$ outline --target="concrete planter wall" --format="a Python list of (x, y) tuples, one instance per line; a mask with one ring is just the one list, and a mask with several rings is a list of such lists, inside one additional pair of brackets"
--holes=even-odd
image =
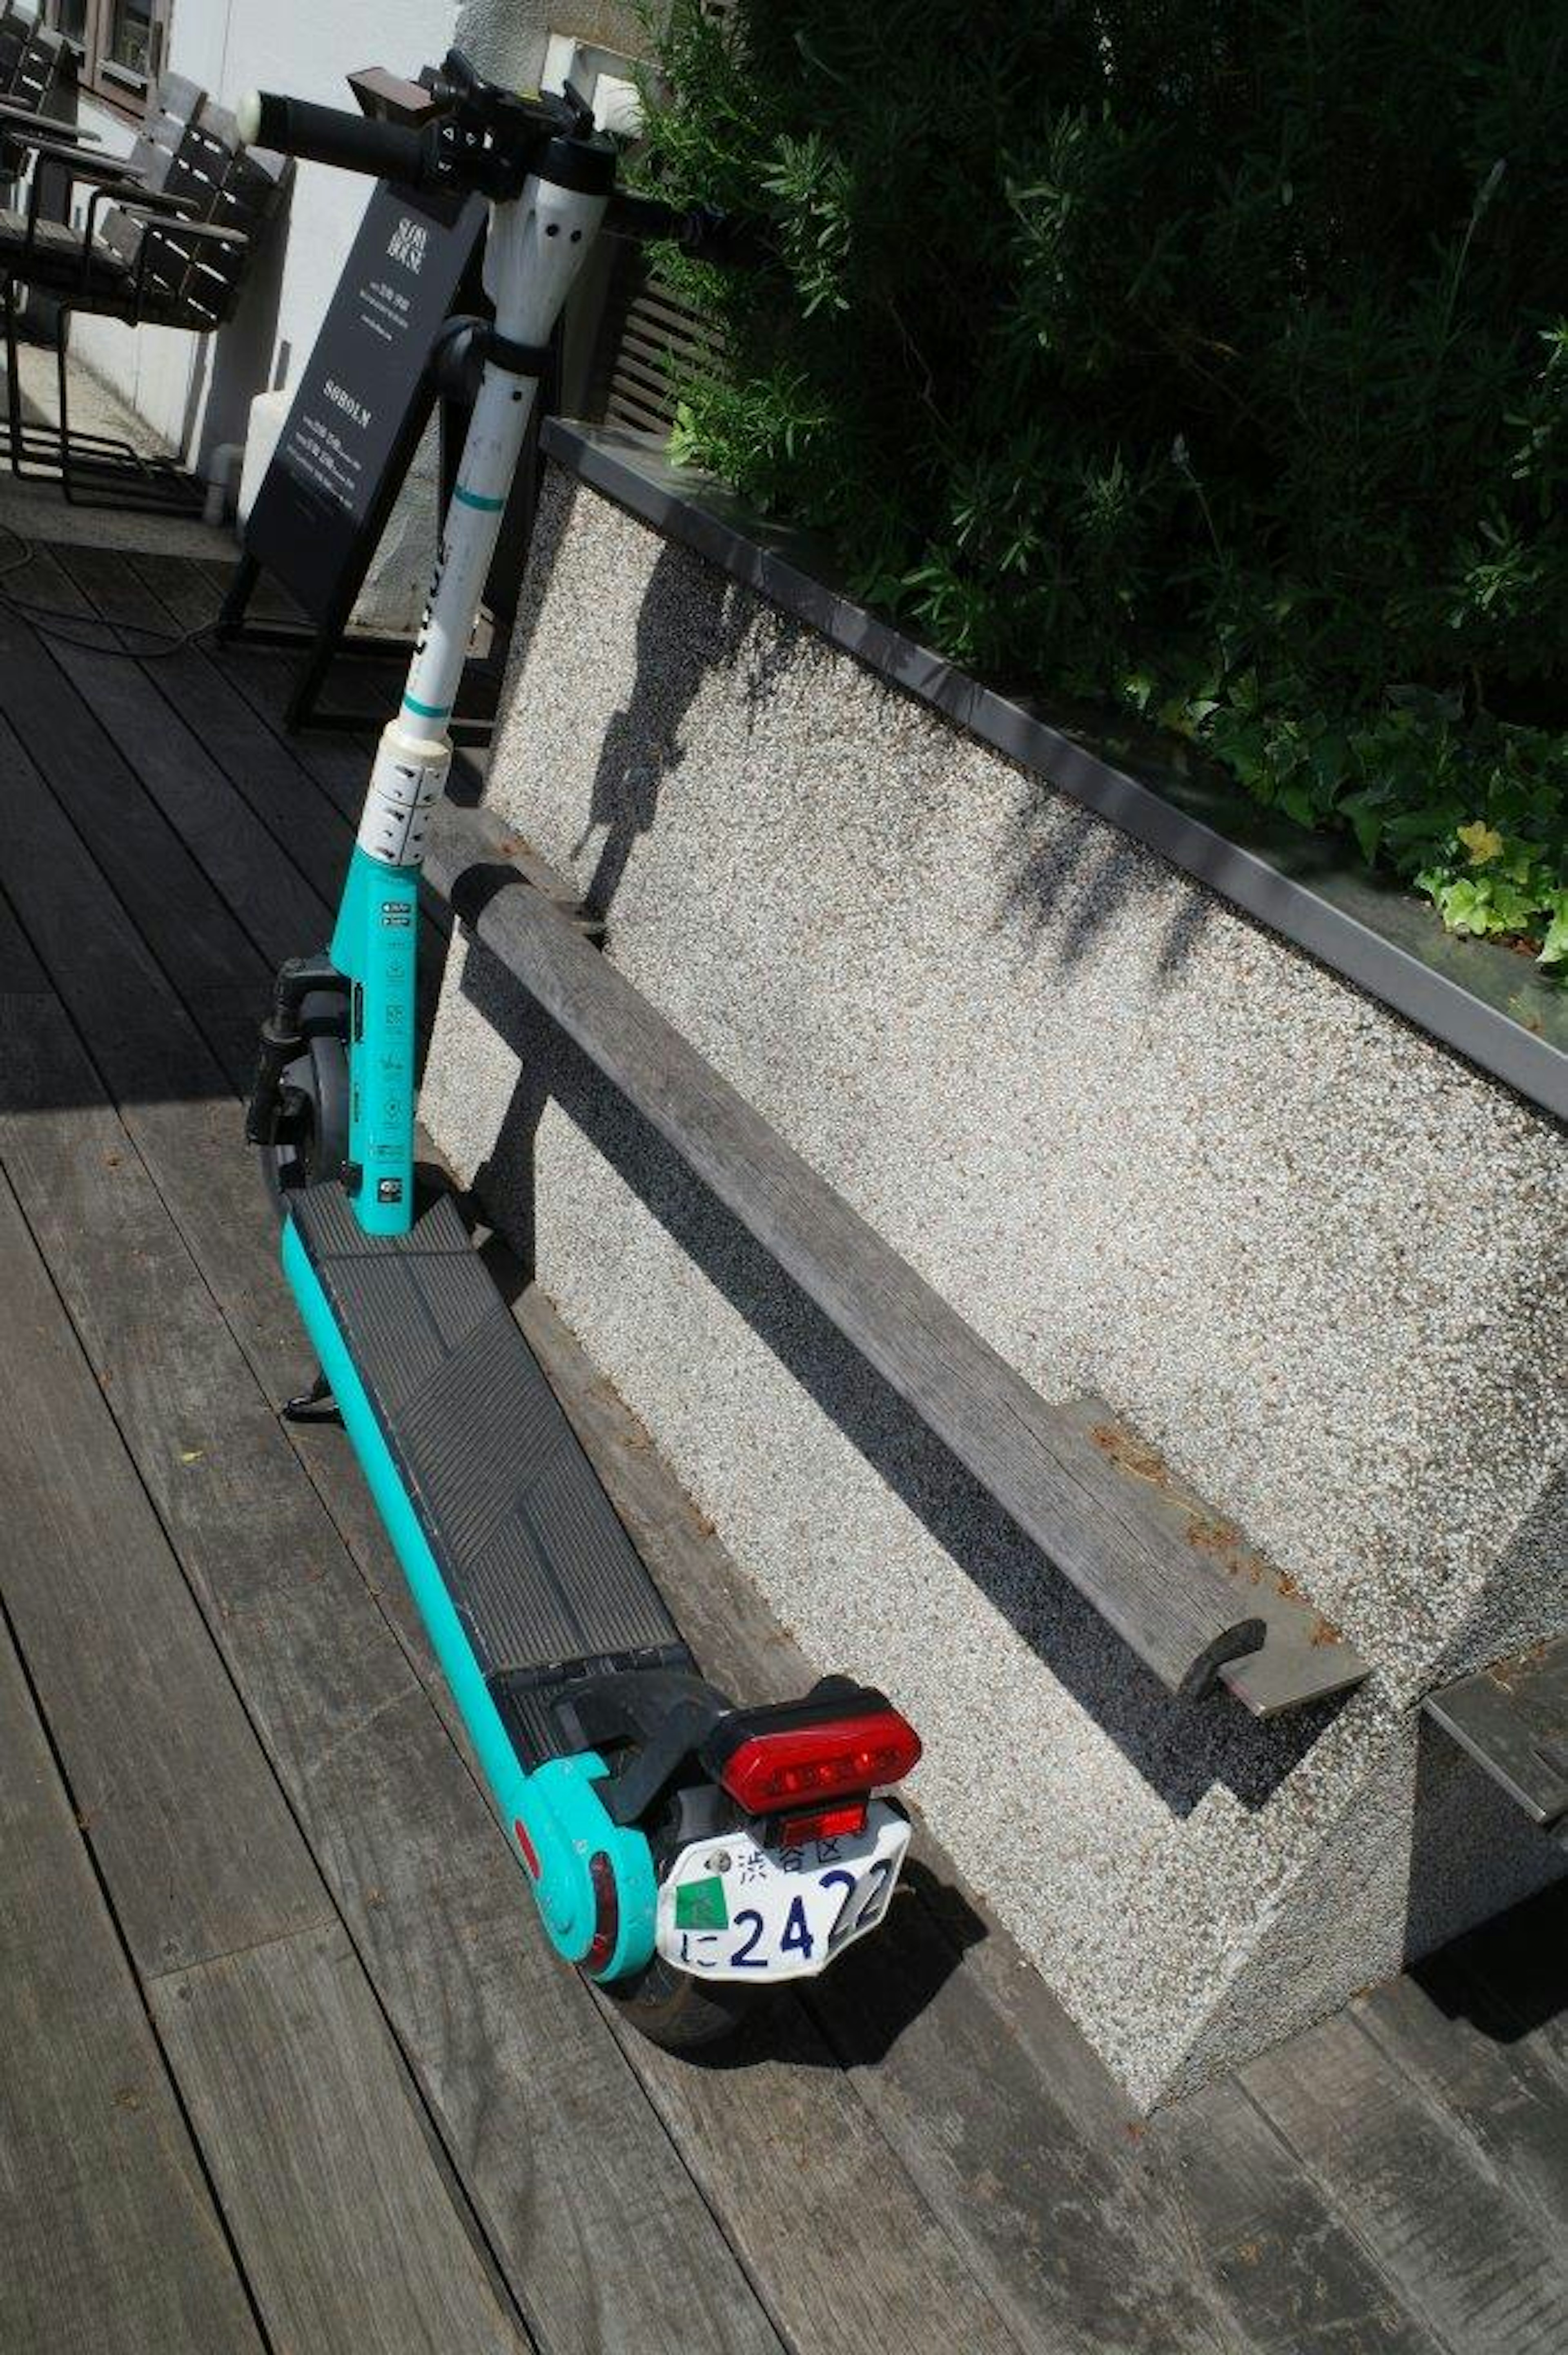
[(1103, 1394), (1222, 1512), (1240, 1522), (1374, 1664), (1372, 1680), (1344, 1702), (1261, 1727), (1227, 1700), (1174, 1702), (478, 949), (453, 954), (424, 1115), (809, 1654), (888, 1687), (927, 1738), (916, 1791), (934, 1827), (1139, 2099), (1193, 2086), (1563, 1869), (1563, 1859), (1414, 1710), (1428, 1685), (1568, 1625), (1564, 1306), (1568, 1300), (1568, 1172), (1559, 1124), (1071, 800), (562, 471), (551, 470), (489, 798), (609, 914), (609, 954), (697, 1047), (1045, 1395)]

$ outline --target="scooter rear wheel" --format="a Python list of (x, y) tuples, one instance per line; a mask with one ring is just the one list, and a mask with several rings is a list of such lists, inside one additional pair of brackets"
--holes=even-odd
[[(772, 1989), (701, 1978), (680, 1969), (657, 1952), (639, 1974), (606, 1985), (603, 1989), (630, 2023), (652, 2042), (671, 2051), (692, 2051), (732, 2035), (758, 2018), (772, 2000)], [(697, 1782), (671, 1793), (649, 1834), (656, 1868), (662, 1877), (683, 1849), (694, 1839), (718, 1836), (741, 1818), (730, 1799), (709, 1784)]]
[(631, 2025), (651, 2042), (671, 2051), (692, 2051), (735, 2034), (769, 2003), (771, 1992), (723, 1982), (701, 1982), (657, 1955), (637, 1977), (610, 1985), (605, 1989)]

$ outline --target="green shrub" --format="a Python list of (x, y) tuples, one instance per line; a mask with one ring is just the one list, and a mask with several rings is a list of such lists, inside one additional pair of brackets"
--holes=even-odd
[(1562, 0), (1286, 0), (1252, 5), (1187, 0), (740, 0), (729, 17), (676, 0), (662, 32), (649, 170), (665, 192), (765, 217), (777, 259), (744, 277), (664, 257), (666, 272), (722, 325), (727, 364), (681, 378), (677, 448), (770, 509), (832, 534), (854, 589), (954, 657), (1001, 680), (1113, 698), (1189, 735), (1301, 823), (1352, 829), (1365, 854), (1416, 882), (1457, 927), (1523, 937), (1568, 960), (1568, 24)]

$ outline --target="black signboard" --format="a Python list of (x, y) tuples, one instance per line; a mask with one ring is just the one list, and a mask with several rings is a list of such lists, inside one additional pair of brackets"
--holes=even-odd
[(340, 634), (431, 411), (435, 394), (427, 366), (433, 342), (455, 304), (483, 231), (486, 208), (482, 197), (445, 197), (380, 182), (373, 194), (244, 530), (247, 570), (259, 566), (280, 581), (326, 634)]

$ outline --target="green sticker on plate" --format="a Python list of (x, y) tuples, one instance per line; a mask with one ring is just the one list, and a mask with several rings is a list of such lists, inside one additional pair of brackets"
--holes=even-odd
[(728, 1916), (723, 1881), (715, 1876), (679, 1886), (675, 1893), (675, 1924), (679, 1930), (715, 1930), (728, 1927)]

